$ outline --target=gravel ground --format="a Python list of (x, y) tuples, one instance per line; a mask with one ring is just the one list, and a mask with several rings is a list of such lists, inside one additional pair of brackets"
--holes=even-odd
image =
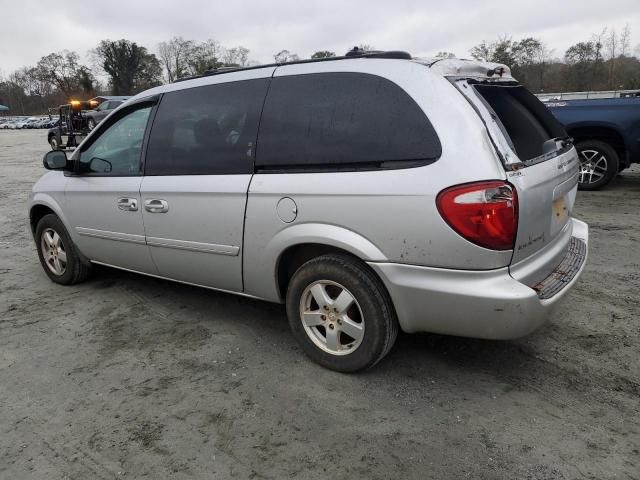
[(306, 359), (290, 335), (283, 307), (104, 268), (84, 284), (71, 287), (56, 286), (42, 273), (27, 225), (26, 195), (42, 172), (41, 157), (47, 149), (44, 131), (1, 131), (0, 146), (0, 479), (226, 478), (383, 479), (395, 478), (552, 479), (640, 479), (640, 348), (639, 344), (640, 168), (628, 169), (605, 192), (579, 192), (576, 215), (591, 225), (590, 259), (583, 278), (543, 329), (520, 341), (494, 342), (430, 335), (401, 335), (390, 355), (371, 371), (351, 376), (324, 370)]

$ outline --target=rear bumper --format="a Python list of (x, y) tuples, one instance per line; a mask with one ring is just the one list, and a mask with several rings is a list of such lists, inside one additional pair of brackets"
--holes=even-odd
[[(507, 267), (495, 270), (479, 271), (449, 270), (445, 269), (386, 263), (369, 263), (384, 282), (394, 303), (401, 328), (406, 332), (429, 332), (489, 339), (511, 339), (527, 335), (545, 323), (553, 306), (566, 295), (581, 275), (586, 263), (588, 244), (588, 225), (572, 218), (573, 226), (571, 244), (582, 242), (584, 247), (577, 250), (569, 248), (556, 269), (543, 281), (531, 286), (522, 283), (511, 276)], [(553, 292), (549, 296), (549, 289), (544, 285), (553, 285)], [(566, 267), (569, 263), (573, 269), (568, 273)], [(558, 280), (563, 284), (558, 289)]]

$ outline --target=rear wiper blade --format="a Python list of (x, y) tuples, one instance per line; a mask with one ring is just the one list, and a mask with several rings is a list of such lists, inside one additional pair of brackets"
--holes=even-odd
[(543, 150), (543, 154), (547, 154), (569, 147), (573, 146), (573, 138), (569, 136), (559, 137), (552, 138), (544, 142), (542, 150)]

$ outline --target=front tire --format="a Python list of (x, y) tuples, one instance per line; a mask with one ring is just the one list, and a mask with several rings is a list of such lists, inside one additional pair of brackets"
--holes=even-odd
[(36, 245), (40, 262), (45, 272), (53, 282), (65, 285), (70, 285), (82, 282), (87, 278), (90, 272), (90, 265), (82, 258), (61, 221), (55, 214), (48, 214), (41, 218), (36, 227), (35, 236)]
[(620, 160), (617, 153), (610, 145), (604, 142), (595, 140), (586, 140), (577, 143), (576, 147), (580, 163), (579, 181), (578, 186), (580, 190), (597, 190), (602, 188), (608, 184), (619, 171)]
[(95, 128), (96, 124), (95, 120), (93, 118), (89, 118), (87, 121), (87, 126), (89, 131), (93, 130)]
[(341, 372), (354, 372), (372, 367), (386, 355), (395, 342), (399, 328), (391, 298), (379, 278), (360, 261), (346, 255), (330, 254), (315, 258), (302, 265), (294, 274), (289, 284), (286, 301), (288, 319), (294, 336), (305, 352), (312, 360), (327, 368)]
[(50, 145), (52, 150), (58, 150), (60, 147), (60, 143), (58, 139), (55, 135), (53, 135), (49, 137), (49, 143)]

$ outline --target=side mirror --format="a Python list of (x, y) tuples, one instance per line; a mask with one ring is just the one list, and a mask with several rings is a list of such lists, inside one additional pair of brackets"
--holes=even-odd
[(60, 150), (53, 150), (48, 152), (44, 155), (43, 162), (44, 167), (49, 170), (64, 170), (67, 166), (68, 162), (67, 157), (65, 152)]

